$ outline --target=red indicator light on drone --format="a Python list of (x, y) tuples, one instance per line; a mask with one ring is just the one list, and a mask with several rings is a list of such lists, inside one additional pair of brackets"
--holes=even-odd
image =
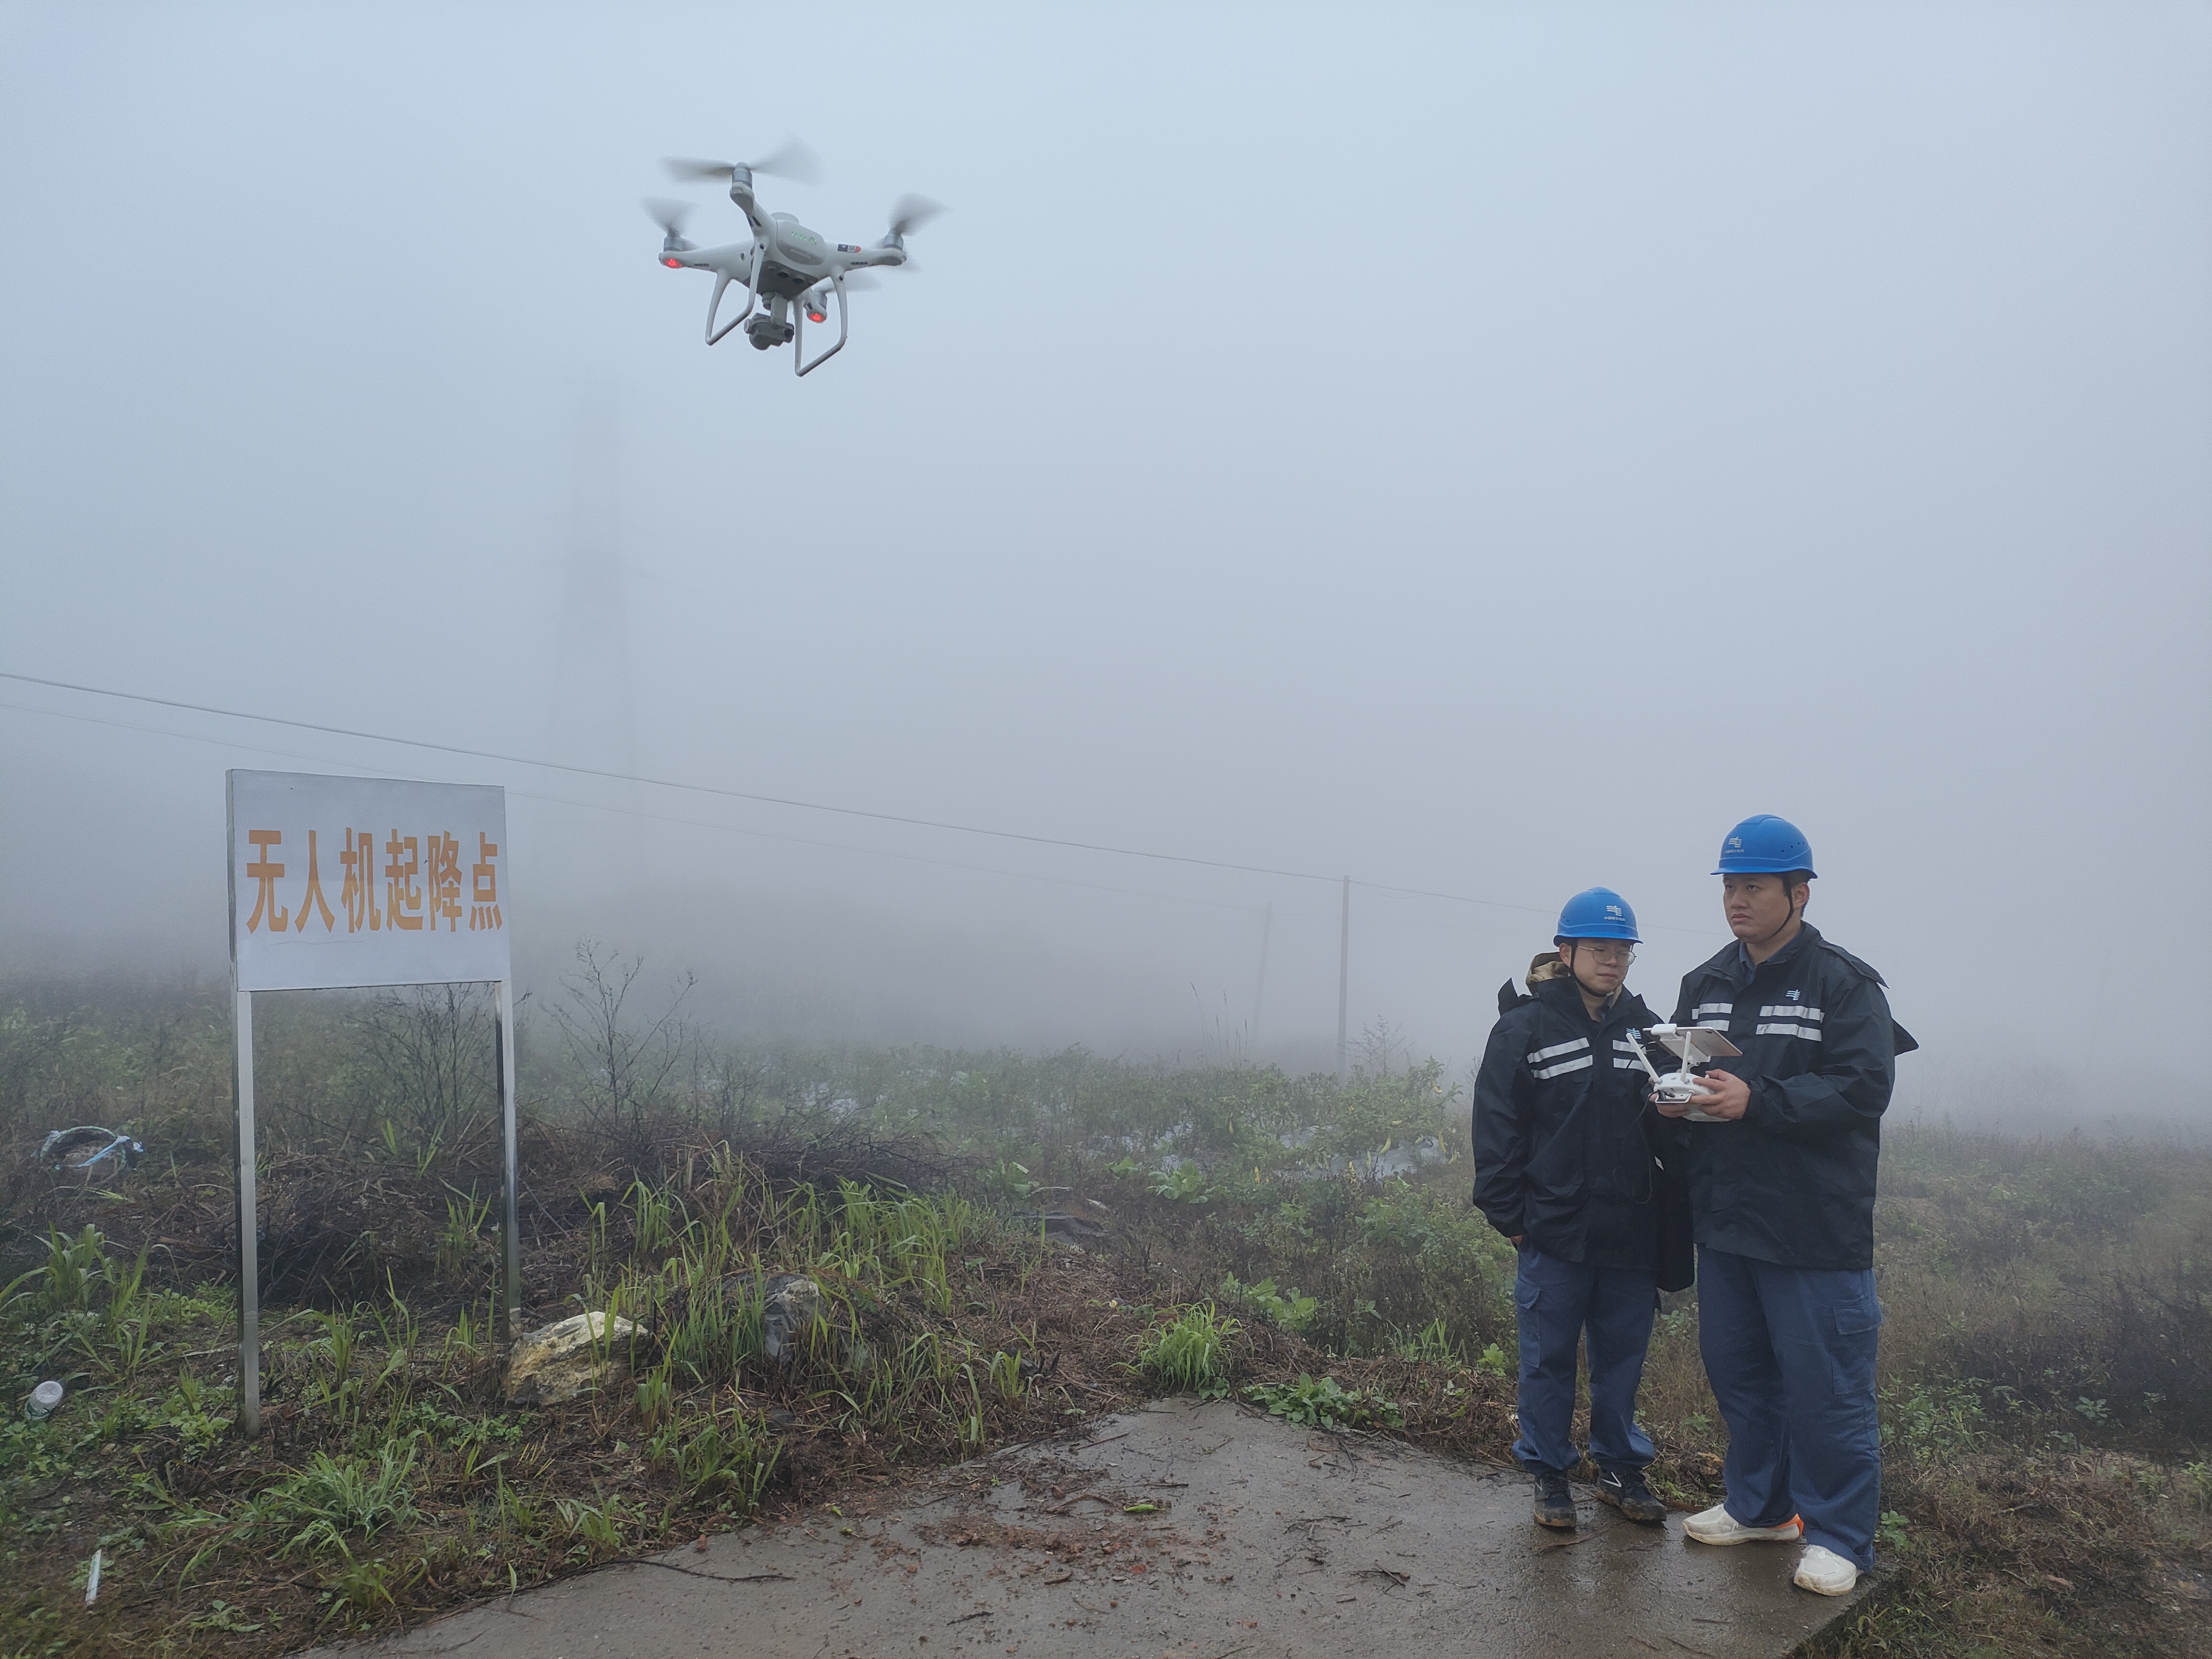
[(666, 268), (676, 269), (682, 269), (682, 262), (675, 258), (665, 258), (661, 261)]

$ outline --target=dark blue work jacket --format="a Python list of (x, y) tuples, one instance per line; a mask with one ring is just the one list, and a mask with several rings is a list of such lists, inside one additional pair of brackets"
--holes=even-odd
[(1892, 1020), (1881, 975), (1807, 926), (1790, 945), (1747, 973), (1735, 941), (1684, 978), (1674, 1022), (1722, 1029), (1744, 1054), (1710, 1067), (1743, 1078), (1751, 1089), (1747, 1112), (1735, 1122), (1687, 1124), (1688, 1167), (1697, 1243), (1793, 1267), (1839, 1270), (1870, 1268), (1880, 1124), (1893, 1092), (1895, 1056), (1918, 1045)]
[[(1500, 1017), (1492, 1031), (1474, 1091), (1474, 1202), (1498, 1231), (1565, 1261), (1660, 1272), (1663, 1170), (1656, 1154), (1673, 1131), (1648, 1104), (1648, 1079), (1626, 1040), (1627, 1031), (1656, 1023), (1642, 999), (1624, 991), (1595, 1020), (1588, 1014), (1571, 977), (1540, 981), (1531, 994), (1518, 994), (1510, 981), (1499, 993)], [(1686, 1239), (1674, 1257), (1686, 1258)]]

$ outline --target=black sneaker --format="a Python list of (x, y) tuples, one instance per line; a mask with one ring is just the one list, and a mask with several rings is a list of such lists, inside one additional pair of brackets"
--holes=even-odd
[(1576, 1510), (1565, 1473), (1542, 1469), (1535, 1473), (1533, 1519), (1537, 1525), (1570, 1530), (1577, 1527)]
[(1650, 1491), (1640, 1470), (1601, 1468), (1595, 1488), (1599, 1498), (1620, 1510), (1626, 1518), (1640, 1523), (1663, 1522), (1667, 1511), (1666, 1505)]

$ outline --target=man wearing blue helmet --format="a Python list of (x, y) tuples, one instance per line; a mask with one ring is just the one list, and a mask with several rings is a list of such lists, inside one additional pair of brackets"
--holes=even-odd
[(1846, 1595), (1871, 1565), (1881, 1490), (1875, 1368), (1881, 1311), (1874, 1287), (1872, 1224), (1881, 1120), (1892, 1096), (1895, 1055), (1917, 1046), (1892, 1021), (1880, 974), (1822, 937), (1802, 919), (1815, 872), (1807, 839), (1788, 821), (1765, 814), (1741, 823), (1725, 838), (1718, 866), (1732, 944), (1685, 977), (1674, 1021), (1724, 1030), (1742, 1053), (1706, 1074), (1707, 1092), (1688, 1105), (1659, 1105), (1671, 1117), (1694, 1109), (1709, 1120), (1685, 1125), (1698, 1258), (1701, 1351), (1729, 1435), (1724, 1500), (1685, 1522), (1689, 1537), (1711, 1545), (1804, 1541), (1795, 1583), (1822, 1595)]
[[(1662, 1204), (1662, 1182), (1680, 1178), (1680, 1158), (1668, 1152), (1671, 1171), (1655, 1158), (1655, 1140), (1679, 1134), (1650, 1111), (1628, 1032), (1655, 1023), (1650, 1010), (1624, 985), (1638, 935), (1632, 911), (1616, 892), (1595, 887), (1570, 898), (1560, 916), (1554, 952), (1536, 958), (1523, 995), (1507, 981), (1474, 1088), (1475, 1204), (1518, 1249), (1519, 1434), (1512, 1453), (1534, 1477), (1534, 1522), (1567, 1529), (1577, 1524), (1568, 1476), (1582, 1460), (1571, 1432), (1577, 1394), (1577, 1346), (1586, 1340), (1589, 1377), (1589, 1456), (1599, 1470), (1598, 1496), (1638, 1522), (1662, 1522), (1666, 1509), (1648, 1490), (1643, 1473), (1655, 1452), (1633, 1413), (1660, 1288), (1676, 1289), (1689, 1282), (1686, 1206)], [(1662, 1212), (1679, 1218), (1674, 1240), (1662, 1236)]]

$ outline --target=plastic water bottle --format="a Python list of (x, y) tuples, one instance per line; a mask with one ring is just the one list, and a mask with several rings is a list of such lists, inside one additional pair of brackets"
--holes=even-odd
[(49, 1380), (40, 1382), (31, 1394), (26, 1406), (27, 1415), (33, 1420), (43, 1420), (60, 1404), (64, 1394), (64, 1385), (58, 1380)]

